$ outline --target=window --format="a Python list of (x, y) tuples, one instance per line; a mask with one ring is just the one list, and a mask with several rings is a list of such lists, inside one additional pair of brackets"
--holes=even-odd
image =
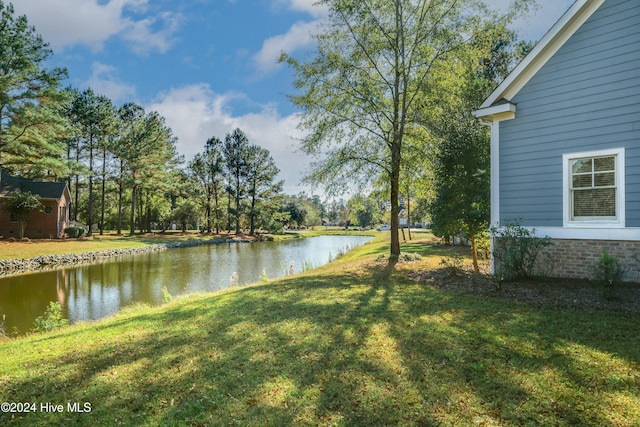
[(624, 149), (613, 149), (563, 155), (565, 181), (564, 186), (564, 226), (596, 226), (608, 227), (613, 226), (624, 227)]
[(17, 222), (18, 220), (17, 214), (13, 212), (11, 212), (10, 215), (10, 222)]

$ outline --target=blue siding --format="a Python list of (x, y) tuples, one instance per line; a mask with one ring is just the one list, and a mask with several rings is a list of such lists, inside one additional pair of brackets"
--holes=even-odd
[(511, 101), (517, 105), (516, 119), (500, 122), (500, 219), (520, 219), (525, 226), (563, 226), (562, 155), (566, 153), (622, 147), (626, 147), (626, 223), (628, 227), (640, 227), (640, 0), (607, 0), (521, 90)]

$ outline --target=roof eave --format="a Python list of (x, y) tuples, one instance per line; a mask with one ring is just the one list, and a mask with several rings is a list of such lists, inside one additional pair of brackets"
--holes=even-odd
[(532, 50), (483, 103), (478, 110), (482, 110), (491, 107), (498, 101), (502, 99), (511, 100), (522, 88), (566, 42), (606, 0), (577, 0), (545, 35)]
[(492, 106), (486, 108), (482, 108), (478, 110), (473, 112), (473, 114), (476, 118), (487, 121), (499, 121), (512, 119), (515, 117), (516, 109), (516, 105), (512, 103), (508, 102), (506, 103), (502, 103)]

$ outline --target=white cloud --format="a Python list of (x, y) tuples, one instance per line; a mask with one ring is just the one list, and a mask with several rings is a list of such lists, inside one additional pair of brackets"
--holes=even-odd
[(283, 5), (287, 7), (291, 10), (307, 13), (315, 17), (322, 17), (327, 15), (328, 11), (328, 7), (323, 5), (318, 4), (320, 0), (276, 0), (276, 4)]
[(317, 20), (309, 22), (298, 22), (289, 28), (287, 33), (271, 37), (265, 40), (260, 51), (254, 55), (253, 59), (259, 70), (264, 73), (272, 72), (283, 65), (277, 62), (283, 52), (290, 54), (296, 51), (313, 45), (314, 41), (312, 35), (318, 32), (321, 21)]
[(286, 33), (273, 36), (264, 41), (261, 49), (253, 57), (253, 61), (260, 73), (268, 73), (283, 67), (278, 61), (282, 53), (291, 54), (298, 50), (306, 48), (314, 44), (313, 35), (318, 33), (320, 29), (319, 27), (328, 14), (328, 6), (318, 4), (318, 0), (273, 0), (274, 7), (284, 7), (292, 11), (307, 13), (316, 19), (309, 22), (300, 21), (293, 24)]
[(234, 101), (247, 99), (245, 95), (232, 92), (222, 94), (214, 93), (208, 84), (203, 83), (172, 89), (160, 94), (154, 102), (144, 107), (149, 111), (156, 111), (163, 116), (178, 138), (178, 151), (189, 160), (197, 153), (202, 151), (206, 140), (214, 136), (223, 140), (226, 134), (237, 128), (242, 129), (249, 138), (250, 143), (259, 145), (269, 150), (280, 171), (278, 179), (285, 179), (285, 193), (294, 194), (305, 189), (299, 184), (309, 159), (296, 151), (300, 134), (297, 128), (298, 120), (295, 115), (282, 117), (273, 106), (263, 106), (259, 112), (235, 116), (231, 110), (230, 104)]
[(136, 91), (135, 87), (122, 82), (117, 76), (115, 67), (95, 61), (92, 65), (92, 76), (85, 82), (84, 86), (92, 88), (95, 93), (107, 96), (116, 104), (122, 102), (129, 101), (135, 95)]
[[(96, 0), (18, 0), (14, 5), (17, 14), (26, 15), (30, 24), (35, 26), (38, 33), (56, 50), (75, 45), (85, 45), (95, 52), (101, 51), (106, 41), (115, 36), (120, 36), (131, 42), (131, 47), (137, 52), (147, 53), (153, 50), (166, 51), (172, 42), (172, 38), (179, 25), (180, 16), (171, 17), (164, 13), (157, 16), (151, 16), (137, 21), (126, 16), (126, 10), (145, 11), (148, 0), (111, 0), (107, 2)], [(153, 32), (151, 27), (157, 27), (157, 22), (163, 24)]]
[[(162, 53), (166, 52), (174, 42), (174, 35), (179, 28), (182, 20), (181, 16), (165, 12), (156, 17), (152, 17), (137, 21), (129, 21), (126, 30), (122, 33), (122, 37), (126, 40), (132, 42), (132, 48), (136, 53), (144, 55), (152, 51), (156, 51)], [(161, 22), (161, 28), (154, 32), (154, 27)]]

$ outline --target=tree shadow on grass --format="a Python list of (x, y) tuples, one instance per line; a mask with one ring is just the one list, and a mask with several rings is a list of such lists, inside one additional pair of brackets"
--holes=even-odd
[[(197, 425), (439, 425), (492, 423), (501, 425), (554, 424), (608, 425), (606, 400), (601, 393), (620, 390), (604, 381), (598, 383), (594, 398), (578, 391), (596, 377), (584, 374), (576, 356), (566, 353), (566, 339), (580, 329), (574, 317), (549, 320), (554, 312), (506, 306), (499, 302), (449, 294), (407, 280), (390, 265), (371, 265), (366, 273), (345, 271), (329, 276), (311, 274), (215, 295), (190, 299), (151, 313), (135, 314), (96, 325), (92, 333), (70, 330), (62, 332), (65, 341), (78, 341), (76, 350), (26, 365), (27, 374), (0, 376), (3, 400), (56, 402), (62, 399), (92, 403), (92, 414), (18, 414), (13, 421), (4, 414), (0, 420), (20, 425), (87, 425), (94, 424), (159, 425), (174, 424)], [(585, 332), (576, 339), (583, 346), (606, 350), (611, 344), (596, 344)], [(560, 377), (567, 385), (546, 393), (540, 387)], [(585, 410), (567, 405), (581, 400)], [(623, 386), (638, 386), (636, 377)], [(47, 336), (47, 342), (59, 338)]]

